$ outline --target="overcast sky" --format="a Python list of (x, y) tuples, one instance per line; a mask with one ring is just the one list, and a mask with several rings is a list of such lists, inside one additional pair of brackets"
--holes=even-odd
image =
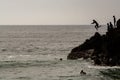
[(105, 24), (110, 21), (112, 20), (112, 16), (115, 15), (116, 15), (117, 18), (120, 18), (120, 0), (0, 0), (0, 25), (6, 24), (7, 25), (14, 25), (12, 24), (19, 25), (55, 25), (61, 24), (62, 25), (66, 24), (70, 25), (73, 24), (71, 25), (77, 24), (75, 25), (82, 24), (89, 24), (93, 21), (91, 20), (94, 19), (98, 20), (98, 22)]

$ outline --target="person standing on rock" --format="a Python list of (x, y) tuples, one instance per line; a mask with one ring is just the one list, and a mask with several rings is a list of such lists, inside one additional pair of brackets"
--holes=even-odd
[(94, 21), (90, 24), (95, 24), (95, 28), (97, 31), (99, 27), (101, 27), (96, 20), (92, 20)]
[(120, 19), (118, 19), (117, 24), (116, 24), (118, 29), (120, 29)]
[(111, 21), (110, 24), (110, 29), (113, 29), (113, 25)]
[(107, 23), (107, 31), (109, 32), (111, 29), (109, 23)]
[(116, 18), (117, 17), (113, 16), (114, 24), (115, 27), (116, 25)]

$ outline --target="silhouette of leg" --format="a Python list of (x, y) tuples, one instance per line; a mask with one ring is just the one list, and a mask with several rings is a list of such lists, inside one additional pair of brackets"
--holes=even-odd
[(95, 26), (96, 30), (98, 30), (97, 26)]

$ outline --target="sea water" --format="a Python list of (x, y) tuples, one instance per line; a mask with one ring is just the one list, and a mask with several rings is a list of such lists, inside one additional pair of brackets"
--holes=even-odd
[[(95, 32), (100, 32), (98, 33), (105, 34), (106, 30), (106, 26), (101, 27), (98, 31), (95, 30), (94, 26), (86, 25), (8, 25), (1, 25), (0, 28), (0, 80), (107, 80), (112, 78), (107, 78), (103, 75), (99, 74), (101, 70), (107, 69), (107, 67), (94, 66), (90, 60), (81, 60), (83, 59), (75, 60), (67, 60), (67, 56), (73, 48), (81, 44), (87, 39), (94, 35)], [(87, 74), (85, 75), (81, 75), (79, 71), (84, 70)], [(61, 57), (64, 60), (60, 60)]]

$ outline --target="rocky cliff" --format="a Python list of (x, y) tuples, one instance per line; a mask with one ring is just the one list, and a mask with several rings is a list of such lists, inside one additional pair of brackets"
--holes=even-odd
[(107, 65), (111, 66), (120, 65), (120, 18), (117, 22), (117, 26), (116, 27), (112, 26), (108, 26), (108, 30), (105, 35), (101, 35), (97, 32), (89, 39), (88, 39), (82, 44), (72, 49), (71, 53), (69, 53), (69, 56), (68, 54), (67, 59), (71, 59), (72, 60), (80, 58), (85, 58), (83, 59), (92, 58), (90, 59), (94, 61), (94, 64), (99, 65)]

